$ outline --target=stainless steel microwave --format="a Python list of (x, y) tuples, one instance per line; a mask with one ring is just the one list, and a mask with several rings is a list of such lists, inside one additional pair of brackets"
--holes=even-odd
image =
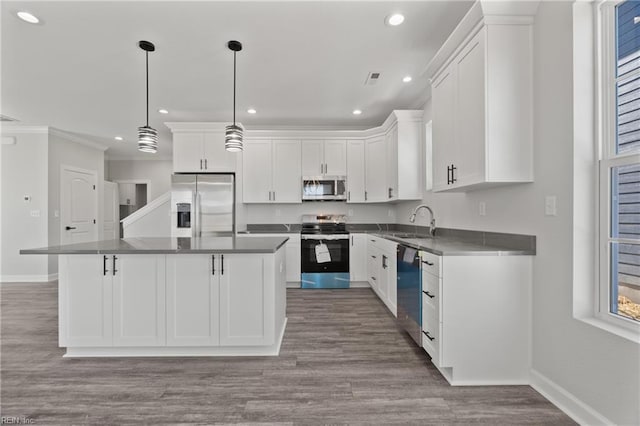
[(347, 196), (346, 185), (346, 178), (343, 176), (323, 176), (319, 177), (303, 177), (302, 194), (302, 201), (341, 201), (346, 200)]

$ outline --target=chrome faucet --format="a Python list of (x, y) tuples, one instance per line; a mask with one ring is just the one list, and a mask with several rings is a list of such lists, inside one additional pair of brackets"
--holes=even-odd
[(434, 216), (433, 210), (425, 204), (421, 204), (415, 208), (409, 219), (410, 223), (415, 223), (416, 216), (418, 211), (422, 208), (423, 208), (429, 211), (430, 215), (430, 220), (429, 231), (431, 235), (431, 236), (435, 236), (436, 226), (436, 222)]

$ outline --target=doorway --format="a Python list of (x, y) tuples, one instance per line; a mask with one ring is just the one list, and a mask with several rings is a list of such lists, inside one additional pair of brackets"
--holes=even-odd
[(80, 169), (62, 165), (61, 170), (60, 205), (61, 244), (67, 244), (94, 241), (98, 239), (97, 215), (98, 205), (97, 188), (97, 171)]
[(148, 194), (148, 182), (142, 181), (117, 181), (119, 197), (119, 211), (120, 231), (120, 235), (124, 235), (122, 227), (122, 220), (139, 210), (147, 204)]

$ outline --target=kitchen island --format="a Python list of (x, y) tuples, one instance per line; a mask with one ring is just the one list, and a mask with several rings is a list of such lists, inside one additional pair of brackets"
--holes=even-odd
[(284, 248), (287, 238), (279, 237), (251, 238), (237, 236), (201, 238), (139, 238), (100, 241), (22, 250), (21, 254), (59, 255), (59, 345), (66, 348), (66, 357), (113, 356), (253, 356), (278, 355), (286, 324), (285, 259)]

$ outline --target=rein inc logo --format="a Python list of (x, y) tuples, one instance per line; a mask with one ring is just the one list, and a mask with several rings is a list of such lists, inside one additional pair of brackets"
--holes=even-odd
[(3, 424), (20, 425), (35, 424), (35, 420), (33, 418), (26, 416), (4, 416), (0, 417), (0, 424), (5, 425)]

